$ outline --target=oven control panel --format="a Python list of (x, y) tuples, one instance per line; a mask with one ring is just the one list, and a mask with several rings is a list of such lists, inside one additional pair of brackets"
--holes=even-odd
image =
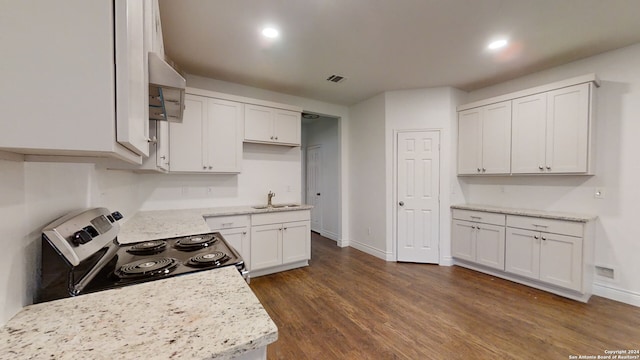
[(117, 221), (123, 218), (122, 214), (118, 212), (111, 212), (105, 208), (94, 208), (76, 211), (68, 214), (50, 224), (43, 229), (43, 235), (47, 240), (72, 266), (76, 266), (82, 261), (111, 242), (117, 237), (119, 230), (119, 225)]

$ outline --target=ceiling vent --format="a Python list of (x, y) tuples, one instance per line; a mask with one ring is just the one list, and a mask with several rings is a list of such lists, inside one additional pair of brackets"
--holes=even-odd
[(334, 74), (330, 76), (325, 80), (335, 83), (340, 83), (345, 81), (347, 79), (343, 76)]

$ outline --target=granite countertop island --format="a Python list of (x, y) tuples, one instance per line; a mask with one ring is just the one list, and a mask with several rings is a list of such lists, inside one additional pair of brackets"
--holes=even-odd
[(27, 306), (7, 323), (0, 331), (0, 359), (205, 359), (229, 359), (263, 347), (277, 340), (277, 328), (234, 266), (215, 269), (136, 285)]
[(257, 209), (251, 206), (217, 207), (209, 208), (142, 211), (137, 212), (134, 216), (126, 220), (122, 226), (117, 240), (122, 244), (197, 234), (211, 232), (205, 221), (205, 217), (256, 214), (289, 211), (309, 210), (314, 206), (302, 204), (291, 207), (271, 208), (267, 208)]

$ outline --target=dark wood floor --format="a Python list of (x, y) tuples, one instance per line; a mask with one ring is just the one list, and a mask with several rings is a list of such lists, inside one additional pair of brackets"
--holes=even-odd
[(312, 261), (309, 267), (252, 279), (251, 287), (279, 328), (279, 340), (268, 347), (268, 359), (569, 359), (570, 355), (604, 355), (605, 350), (640, 349), (640, 308), (593, 296), (587, 305), (494, 277), (458, 267), (386, 262), (352, 248), (338, 248), (333, 241), (314, 234), (312, 238)]

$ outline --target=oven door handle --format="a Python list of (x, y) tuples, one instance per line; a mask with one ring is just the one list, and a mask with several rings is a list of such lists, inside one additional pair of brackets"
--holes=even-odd
[(74, 284), (71, 277), (69, 279), (69, 284), (70, 294), (73, 296), (79, 295), (84, 289), (95, 277), (102, 269), (106, 263), (110, 261), (116, 254), (119, 247), (115, 239), (108, 246), (107, 252), (99, 259), (95, 266), (92, 267), (91, 270), (76, 283)]

